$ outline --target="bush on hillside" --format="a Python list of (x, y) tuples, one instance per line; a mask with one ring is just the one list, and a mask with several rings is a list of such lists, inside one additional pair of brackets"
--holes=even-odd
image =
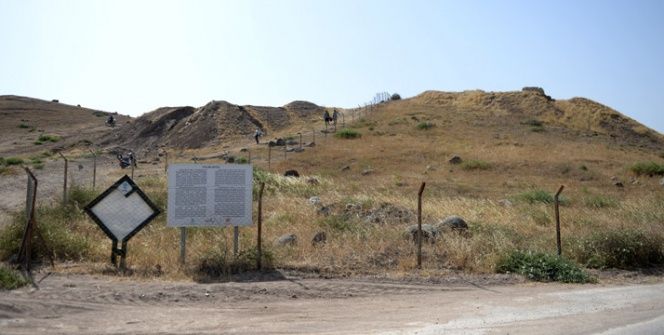
[(630, 167), (630, 170), (637, 175), (646, 175), (650, 176), (657, 175), (664, 175), (664, 165), (659, 164), (652, 161), (648, 162), (640, 162), (635, 164)]
[(623, 229), (611, 231), (597, 232), (581, 240), (578, 249), (576, 251), (578, 260), (590, 267), (599, 268), (615, 268), (626, 269), (642, 267), (650, 267), (664, 264), (664, 239), (661, 235), (651, 234), (642, 231), (630, 229)]
[(574, 263), (561, 257), (549, 254), (517, 251), (513, 252), (502, 258), (498, 263), (496, 268), (498, 273), (517, 273), (526, 276), (528, 279), (538, 281), (555, 281), (567, 283), (585, 283), (594, 281), (591, 277)]
[(390, 100), (394, 101), (399, 100), (401, 100), (401, 96), (397, 93), (395, 93), (391, 95)]
[(4, 289), (5, 290), (10, 290), (18, 288), (23, 286), (27, 284), (28, 282), (21, 274), (14, 270), (9, 268), (4, 265), (0, 264), (0, 290)]
[(334, 137), (345, 139), (353, 139), (360, 138), (362, 134), (355, 130), (347, 128), (344, 128), (336, 133)]

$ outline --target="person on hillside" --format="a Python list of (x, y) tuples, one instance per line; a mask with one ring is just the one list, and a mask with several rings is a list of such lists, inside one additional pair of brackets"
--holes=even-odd
[(326, 110), (324, 113), (324, 120), (327, 126), (328, 125), (329, 125), (332, 120), (332, 119), (328, 111)]
[(113, 115), (109, 115), (106, 122), (108, 126), (114, 127), (115, 123), (115, 119), (114, 119)]
[(335, 109), (334, 110), (332, 116), (333, 123), (336, 130), (338, 115), (339, 117), (339, 112)]
[(255, 131), (254, 136), (254, 138), (256, 142), (256, 144), (259, 144), (259, 139), (263, 134), (263, 133), (258, 127)]

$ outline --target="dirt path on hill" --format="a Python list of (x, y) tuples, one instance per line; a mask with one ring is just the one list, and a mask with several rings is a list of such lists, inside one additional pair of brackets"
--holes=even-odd
[(655, 334), (664, 327), (664, 284), (612, 285), (570, 285), (550, 284), (482, 285), (466, 280), (452, 280), (434, 284), (356, 280), (306, 279), (289, 276), (271, 278), (267, 281), (215, 283), (209, 284), (158, 281), (140, 282), (114, 277), (60, 274), (47, 277), (40, 284), (40, 290), (24, 289), (0, 293), (0, 333), (5, 334), (246, 334), (562, 334)]

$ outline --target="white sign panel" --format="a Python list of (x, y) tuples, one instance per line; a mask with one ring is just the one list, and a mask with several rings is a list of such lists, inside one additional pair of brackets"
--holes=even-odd
[(252, 224), (252, 190), (253, 172), (252, 165), (242, 164), (171, 164), (168, 169), (168, 198), (167, 225), (173, 227), (202, 226), (240, 226)]

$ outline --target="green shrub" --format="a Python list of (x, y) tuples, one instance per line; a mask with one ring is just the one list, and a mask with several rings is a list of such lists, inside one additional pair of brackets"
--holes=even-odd
[(248, 164), (249, 162), (248, 158), (244, 157), (239, 157), (235, 159), (235, 163), (238, 164)]
[(664, 238), (660, 235), (649, 234), (639, 230), (621, 229), (621, 230), (598, 232), (581, 240), (580, 249), (576, 251), (578, 260), (590, 267), (601, 268), (616, 268), (627, 269), (639, 267), (647, 267), (664, 264)]
[(37, 138), (37, 142), (51, 142), (55, 143), (61, 140), (61, 139), (59, 136), (55, 135), (40, 135), (38, 139)]
[(4, 164), (8, 166), (15, 165), (20, 165), (24, 163), (24, 161), (22, 158), (16, 157), (9, 157), (4, 160)]
[(474, 170), (487, 170), (491, 168), (491, 167), (490, 163), (484, 161), (478, 160), (467, 160), (469, 161), (464, 161), (460, 164), (462, 169), (467, 171)]
[(355, 130), (347, 128), (345, 128), (336, 132), (335, 137), (345, 139), (351, 139), (360, 138), (362, 134)]
[(9, 290), (15, 289), (23, 286), (27, 284), (28, 282), (21, 274), (16, 271), (9, 268), (4, 265), (0, 264), (0, 289)]
[(556, 281), (568, 283), (585, 283), (593, 281), (588, 274), (578, 267), (575, 263), (560, 257), (543, 253), (538, 253), (514, 251), (499, 260), (496, 269), (498, 273), (517, 273), (526, 276), (528, 279), (538, 281)]
[[(539, 203), (550, 204), (554, 203), (554, 195), (546, 191), (539, 189), (534, 189), (532, 190), (523, 192), (512, 197), (513, 200), (518, 201), (525, 202), (530, 204)], [(561, 205), (565, 205), (569, 204), (569, 200), (563, 196), (559, 196), (559, 202)]]
[(422, 122), (418, 123), (417, 128), (421, 130), (427, 130), (432, 128), (436, 125), (431, 122), (427, 121)]
[(648, 162), (640, 162), (635, 164), (630, 167), (630, 170), (637, 175), (646, 175), (650, 176), (657, 175), (664, 175), (664, 165), (659, 164), (652, 161)]
[(77, 185), (72, 185), (68, 190), (68, 204), (81, 208), (85, 207), (89, 203), (96, 198), (97, 194), (93, 189), (84, 187)]
[(31, 128), (30, 127), (30, 126), (26, 124), (22, 123), (20, 124), (19, 124), (18, 128), (25, 129)]
[[(84, 214), (81, 210), (67, 206), (56, 205), (52, 207), (40, 207), (36, 209), (37, 228), (44, 239), (46, 245), (40, 242), (33, 245), (33, 255), (34, 259), (46, 257), (50, 255), (61, 260), (73, 260), (77, 261), (88, 257), (91, 253), (92, 247), (91, 238), (82, 232), (78, 222), (84, 222)], [(19, 211), (13, 214), (11, 223), (0, 230), (0, 259), (5, 260), (18, 253), (25, 226), (25, 213)]]
[(357, 222), (346, 217), (342, 215), (331, 215), (318, 220), (318, 224), (323, 227), (325, 227), (333, 231), (343, 232), (348, 231), (355, 231), (358, 227)]

